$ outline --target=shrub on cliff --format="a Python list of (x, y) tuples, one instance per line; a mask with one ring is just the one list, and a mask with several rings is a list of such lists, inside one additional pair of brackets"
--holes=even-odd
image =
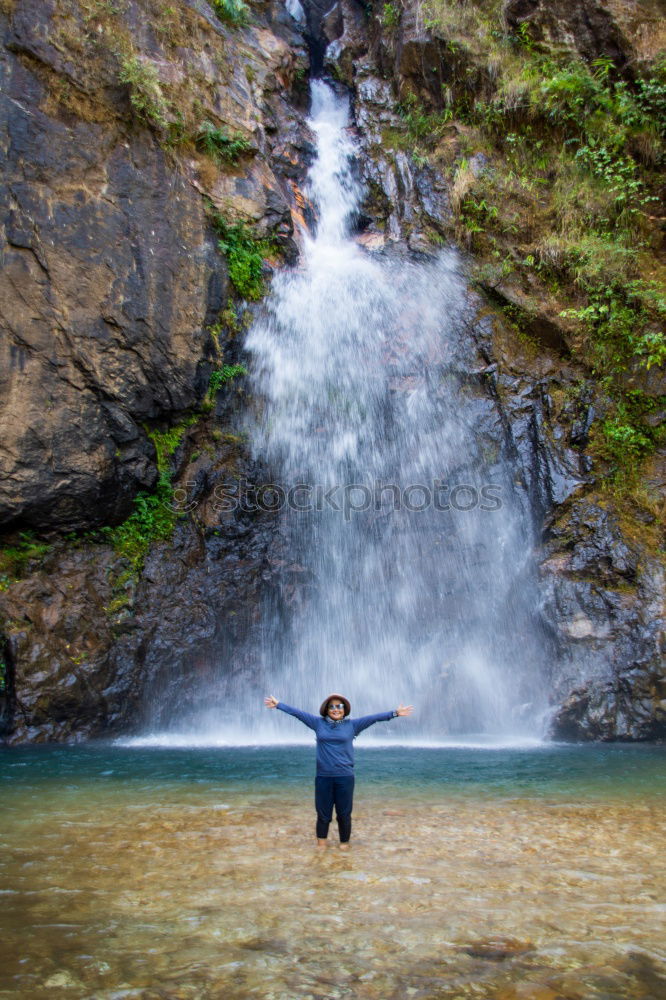
[(212, 5), (217, 15), (222, 21), (238, 26), (242, 26), (248, 23), (249, 17), (249, 9), (246, 3), (241, 0), (212, 0)]
[(127, 85), (130, 90), (130, 102), (138, 117), (148, 124), (163, 128), (168, 127), (168, 105), (164, 97), (155, 68), (151, 63), (142, 59), (137, 54), (127, 54), (121, 58), (120, 82)]
[(255, 302), (265, 294), (264, 267), (264, 258), (273, 255), (276, 251), (269, 241), (257, 239), (246, 225), (240, 222), (232, 224), (228, 223), (213, 207), (209, 206), (210, 219), (218, 235), (218, 246), (227, 258), (230, 279), (237, 293), (244, 299)]

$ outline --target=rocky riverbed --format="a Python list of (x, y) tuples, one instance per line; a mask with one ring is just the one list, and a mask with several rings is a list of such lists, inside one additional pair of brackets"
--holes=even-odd
[(449, 1000), (482, 997), (492, 1000), (660, 1000), (666, 988), (663, 839), (665, 831), (662, 798), (492, 797), (476, 800), (359, 789), (352, 848), (342, 853), (333, 840), (324, 852), (314, 848), (311, 796), (296, 790), (175, 788), (136, 794), (101, 776), (88, 806), (71, 790), (40, 794), (38, 819), (29, 824), (12, 810), (4, 835), (0, 995), (21, 998), (48, 996), (199, 1000), (208, 996), (278, 1000), (338, 998)]

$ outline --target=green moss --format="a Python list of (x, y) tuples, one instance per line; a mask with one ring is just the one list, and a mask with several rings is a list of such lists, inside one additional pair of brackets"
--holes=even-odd
[(123, 593), (118, 593), (109, 603), (104, 609), (106, 613), (109, 617), (113, 617), (123, 610), (127, 605), (127, 596)]
[(415, 94), (407, 94), (397, 106), (397, 110), (404, 124), (404, 136), (410, 145), (431, 145), (439, 139), (448, 123), (452, 120), (454, 113), (451, 108), (445, 108), (441, 111), (429, 111), (424, 108)]
[(169, 460), (180, 444), (187, 430), (196, 423), (199, 418), (195, 415), (190, 415), (171, 428), (165, 431), (152, 430), (147, 432), (155, 447), (157, 459), (157, 467), (160, 478), (166, 478), (170, 482)]
[(133, 511), (122, 524), (102, 529), (102, 533), (112, 544), (116, 552), (130, 566), (129, 577), (126, 570), (113, 580), (114, 592), (125, 585), (131, 576), (140, 572), (148, 552), (154, 543), (167, 540), (171, 537), (179, 514), (174, 501), (174, 493), (171, 480), (170, 459), (181, 442), (188, 428), (197, 421), (198, 416), (190, 416), (175, 426), (165, 431), (152, 430), (147, 433), (155, 447), (157, 460), (158, 480), (155, 491), (151, 495), (141, 491), (135, 499)]
[(622, 416), (616, 416), (604, 421), (601, 425), (601, 434), (603, 438), (603, 444), (608, 458), (618, 466), (626, 466), (643, 457), (651, 448), (650, 438)]
[(130, 102), (137, 116), (146, 123), (162, 128), (167, 128), (169, 124), (168, 114), (169, 107), (162, 91), (155, 67), (149, 62), (140, 58), (134, 52), (121, 57), (121, 66), (119, 77), (120, 82), (128, 86), (130, 93)]
[(608, 465), (607, 483), (616, 491), (634, 494), (640, 487), (640, 470), (643, 459), (652, 454), (657, 446), (665, 444), (666, 428), (660, 425), (654, 426), (649, 420), (650, 416), (666, 406), (666, 397), (652, 397), (640, 390), (628, 390), (609, 398), (605, 418), (592, 427), (590, 451)]
[(402, 11), (397, 3), (389, 2), (385, 2), (380, 17), (382, 26), (389, 31), (395, 30), (399, 26), (401, 19)]
[(38, 540), (33, 531), (28, 531), (19, 533), (18, 540), (13, 544), (0, 547), (0, 591), (6, 590), (11, 583), (23, 576), (31, 564), (40, 564), (51, 549), (51, 544)]

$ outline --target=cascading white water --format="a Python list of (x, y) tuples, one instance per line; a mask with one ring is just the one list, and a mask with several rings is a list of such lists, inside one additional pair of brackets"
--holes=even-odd
[(263, 312), (249, 333), (247, 347), (254, 359), (254, 392), (264, 400), (261, 421), (250, 428), (255, 452), (275, 473), (273, 503), (287, 498), (280, 514), (305, 594), (286, 625), (282, 615), (266, 613), (263, 658), (252, 681), (229, 678), (219, 705), (211, 709), (206, 724), (212, 738), (246, 741), (294, 737), (296, 724), (261, 708), (264, 693), (314, 712), (325, 694), (337, 690), (351, 698), (354, 715), (383, 710), (404, 701), (418, 707), (413, 719), (372, 734), (385, 739), (443, 740), (481, 733), (496, 739), (537, 734), (539, 715), (545, 702), (543, 656), (530, 584), (529, 533), (513, 490), (512, 469), (501, 458), (503, 436), (497, 411), (469, 376), (474, 351), (463, 321), (469, 308), (456, 254), (447, 250), (430, 259), (365, 252), (348, 233), (362, 193), (352, 171), (354, 148), (348, 129), (348, 106), (322, 81), (313, 82), (311, 126), (317, 137), (318, 154), (309, 176), (309, 196), (319, 212), (315, 235), (305, 235), (301, 264), (276, 276)]

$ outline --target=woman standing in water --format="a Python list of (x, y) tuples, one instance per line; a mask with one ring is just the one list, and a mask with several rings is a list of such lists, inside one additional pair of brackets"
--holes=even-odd
[(394, 710), (350, 720), (350, 704), (347, 698), (338, 694), (332, 694), (324, 700), (320, 708), (320, 716), (316, 716), (279, 702), (274, 696), (265, 697), (265, 704), (268, 708), (281, 710), (297, 718), (315, 732), (317, 744), (315, 790), (315, 805), (317, 814), (316, 833), (318, 848), (325, 848), (334, 804), (342, 849), (347, 849), (350, 839), (354, 784), (354, 759), (353, 740), (362, 731), (377, 722), (390, 720), (396, 717), (409, 716), (413, 710), (412, 706), (400, 706)]

